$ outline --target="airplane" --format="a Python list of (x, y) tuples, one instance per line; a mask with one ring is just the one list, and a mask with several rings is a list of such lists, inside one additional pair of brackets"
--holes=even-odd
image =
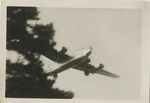
[(117, 75), (104, 70), (103, 71), (104, 66), (105, 65), (101, 64), (97, 67), (94, 66), (90, 64), (89, 65), (90, 59), (88, 58), (90, 54), (91, 54), (93, 49), (91, 48), (93, 47), (85, 47), (87, 48), (83, 48), (78, 50), (77, 51), (74, 57), (73, 57), (69, 60), (68, 61), (61, 64), (58, 64), (56, 68), (55, 66), (55, 69), (50, 69), (45, 72), (49, 75), (47, 76), (54, 76), (52, 77), (56, 78), (58, 77), (58, 73), (60, 73), (64, 71), (70, 69), (68, 68), (72, 68), (74, 69), (83, 71), (86, 76), (88, 76), (91, 72), (91, 74), (95, 74), (95, 73), (111, 77), (116, 78), (120, 77)]

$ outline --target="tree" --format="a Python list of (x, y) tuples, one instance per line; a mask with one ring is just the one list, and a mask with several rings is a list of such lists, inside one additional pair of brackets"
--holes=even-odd
[(10, 59), (6, 60), (6, 91), (6, 97), (28, 98), (73, 98), (74, 94), (72, 92), (68, 91), (67, 92), (62, 90), (57, 89), (53, 89), (52, 87), (55, 82), (55, 80), (51, 80), (47, 79), (48, 75), (44, 72), (42, 68), (43, 64), (41, 60), (40, 61), (40, 56), (41, 54), (45, 55), (49, 55), (50, 59), (56, 62), (59, 62), (70, 59), (70, 57), (64, 53), (68, 50), (67, 49), (63, 47), (61, 51), (58, 51), (54, 49), (55, 44), (57, 43), (53, 40), (54, 34), (55, 36), (55, 31), (53, 28), (53, 24), (51, 23), (46, 25), (38, 24), (33, 26), (33, 25), (28, 24), (29, 19), (30, 20), (38, 20), (38, 13), (37, 8), (33, 7), (7, 7), (7, 49), (8, 51), (12, 50), (16, 52), (20, 55), (21, 55), (21, 58), (18, 57), (18, 59), (15, 63), (10, 60)]

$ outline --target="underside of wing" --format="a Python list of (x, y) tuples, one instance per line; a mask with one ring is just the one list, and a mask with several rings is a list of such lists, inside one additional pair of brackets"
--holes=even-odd
[(115, 78), (116, 78), (120, 77), (117, 75), (104, 70), (103, 69), (104, 65), (102, 64), (99, 65), (99, 67), (96, 67), (88, 63), (82, 63), (80, 64), (79, 64), (73, 67), (75, 69), (83, 71), (86, 76), (88, 76), (90, 73), (95, 74), (95, 73), (107, 76)]
[(64, 63), (74, 58), (75, 57), (70, 56), (64, 53), (68, 52), (67, 51), (67, 48), (63, 47), (62, 50), (58, 51), (57, 50), (52, 48), (47, 48), (51, 50), (48, 51), (47, 49), (42, 51), (42, 49), (40, 53), (40, 54), (44, 56), (53, 61), (61, 64), (62, 63)]

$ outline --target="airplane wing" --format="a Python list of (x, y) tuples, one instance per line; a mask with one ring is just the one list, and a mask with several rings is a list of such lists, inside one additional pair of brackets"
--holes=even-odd
[(94, 73), (100, 74), (111, 77), (116, 78), (120, 77), (117, 75), (104, 70), (99, 70)]
[[(103, 67), (105, 66), (101, 65), (98, 67), (92, 66), (94, 65), (89, 64), (90, 60), (88, 57), (86, 60), (81, 63), (74, 66), (72, 68), (83, 71), (85, 75), (89, 75), (89, 73), (95, 74), (95, 73), (111, 77), (116, 78), (120, 77), (117, 75), (104, 70), (103, 71)], [(70, 55), (65, 54), (67, 50), (64, 46), (61, 51), (58, 52), (57, 50), (51, 50), (51, 52), (47, 51), (44, 51), (39, 54), (41, 54), (46, 57), (52, 60), (52, 61), (62, 64), (60, 63), (65, 63), (70, 60), (74, 58), (75, 57), (68, 56)]]
[(99, 67), (96, 67), (90, 64), (86, 63), (84, 64), (80, 64), (73, 67), (75, 69), (83, 71), (86, 76), (90, 75), (88, 74), (90, 73), (95, 74), (95, 73), (107, 76), (115, 78), (118, 78), (119, 76), (115, 74), (109, 72), (105, 70), (103, 70), (103, 66), (104, 67), (101, 63)]

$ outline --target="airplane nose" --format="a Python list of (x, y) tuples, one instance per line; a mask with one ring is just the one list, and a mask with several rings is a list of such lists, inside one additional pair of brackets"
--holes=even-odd
[(91, 47), (92, 46), (88, 47), (87, 48), (88, 51), (92, 51), (94, 49)]
[(92, 52), (92, 47), (90, 46), (91, 47), (87, 47), (86, 52), (86, 56), (89, 56)]
[(92, 52), (93, 51), (89, 51), (86, 55), (87, 56), (89, 56)]

